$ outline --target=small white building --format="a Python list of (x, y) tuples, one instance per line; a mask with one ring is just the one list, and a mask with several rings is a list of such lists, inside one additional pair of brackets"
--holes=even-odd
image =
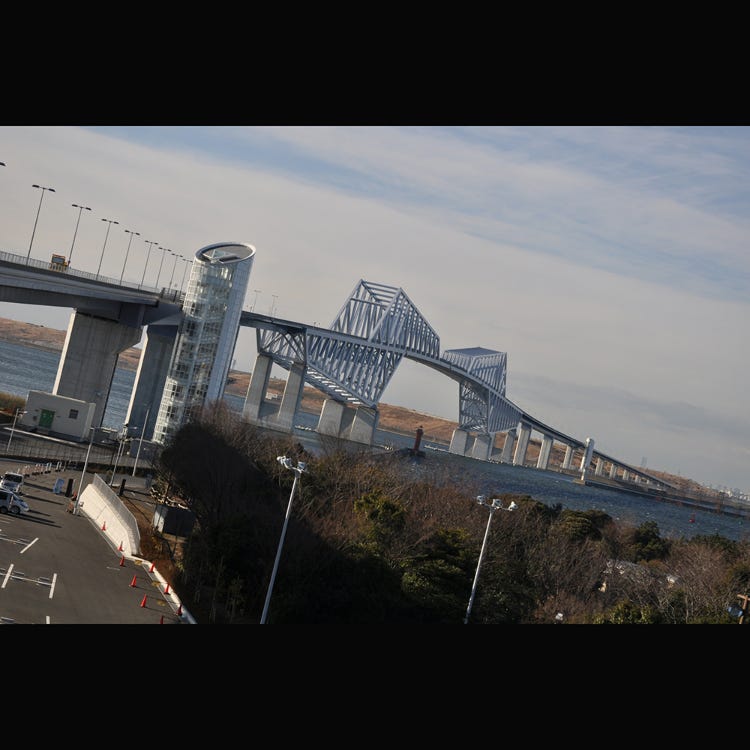
[(96, 404), (87, 402), (77, 399), (31, 390), (28, 395), (25, 411), (18, 423), (20, 428), (41, 434), (77, 441), (82, 441), (88, 438), (89, 432), (94, 416)]

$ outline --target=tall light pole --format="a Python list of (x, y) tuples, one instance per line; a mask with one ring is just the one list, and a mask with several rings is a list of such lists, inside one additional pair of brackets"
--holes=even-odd
[(8, 452), (9, 451), (14, 432), (16, 421), (19, 415), (22, 415), (28, 413), (24, 410), (21, 410), (20, 407), (16, 409), (13, 421), (10, 435), (7, 447)]
[(269, 313), (271, 317), (274, 317), (276, 302), (278, 295), (274, 294), (272, 294), (272, 299), (273, 297), (271, 308)]
[(172, 272), (170, 276), (170, 280), (167, 286), (169, 290), (171, 287), (178, 258), (179, 258), (183, 257), (175, 253), (172, 254), (176, 257), (175, 258), (174, 260)]
[(483, 494), (476, 497), (478, 504), (488, 507), (489, 511), (489, 515), (474, 579), (470, 598), (464, 620), (464, 624), (468, 624), (469, 619), (475, 596), (481, 566), (485, 552), (493, 514), (498, 510), (512, 511), (516, 510), (518, 506), (515, 502), (511, 502), (508, 507), (503, 507), (500, 499), (495, 498), (488, 502)]
[(181, 281), (179, 293), (180, 293), (181, 295), (184, 284), (187, 268), (190, 264), (191, 260), (183, 257), (182, 259), (185, 263), (186, 264), (184, 269), (183, 270), (182, 280)]
[(124, 264), (123, 262), (123, 267), (120, 278), (120, 284), (122, 284), (122, 280), (124, 275), (125, 268), (129, 254), (130, 248), (132, 242), (133, 236), (140, 236), (140, 233), (131, 231), (132, 230), (125, 229), (124, 231), (130, 234), (130, 236), (128, 244)]
[(113, 468), (112, 478), (110, 486), (114, 485), (117, 466), (121, 455), (124, 444), (124, 440), (127, 436), (128, 423), (127, 422), (123, 424), (123, 429), (118, 434), (118, 447)]
[(159, 269), (157, 276), (156, 288), (159, 289), (159, 284), (158, 284), (160, 276), (165, 255), (172, 252), (168, 248), (159, 247), (158, 249), (163, 251), (160, 264)]
[(108, 226), (100, 258), (99, 265), (97, 271), (96, 279), (98, 279), (105, 250), (109, 232), (112, 224), (119, 224), (119, 222), (117, 221), (106, 219), (103, 218), (102, 221), (108, 223)]
[(91, 211), (91, 208), (89, 207), (76, 204), (71, 204), (73, 208), (78, 208), (79, 210), (70, 251), (68, 259), (68, 265), (69, 267), (72, 259), (73, 251), (78, 229), (81, 216), (83, 210)]
[(266, 624), (267, 616), (274, 585), (291, 511), (295, 491), (299, 477), (306, 471), (306, 463), (298, 461), (297, 466), (293, 466), (291, 460), (285, 456), (278, 456), (277, 460), (281, 465), (290, 470), (294, 471), (295, 475), (286, 512), (273, 569), (261, 618), (260, 624)]
[(260, 290), (253, 290), (255, 295), (254, 298), (253, 303), (251, 307), (251, 312), (253, 312), (257, 301), (258, 295), (260, 292)]
[(39, 189), (42, 191), (41, 194), (37, 212), (33, 229), (28, 252), (27, 257), (26, 265), (28, 265), (38, 220), (43, 198), (45, 193), (45, 191), (56, 192), (54, 188), (42, 186), (35, 184), (31, 186)]
[(139, 288), (142, 286), (144, 281), (147, 267), (150, 257), (150, 253), (153, 245), (159, 243), (156, 241), (144, 241), (149, 247), (146, 262), (143, 273), (141, 282)]
[(147, 411), (143, 426), (141, 430), (141, 435), (139, 440), (139, 444), (135, 459), (132, 476), (135, 477), (143, 440), (150, 413), (150, 406)]
[(79, 507), (84, 479), (85, 477), (93, 440), (93, 437), (96, 427), (89, 427), (90, 435), (90, 439), (80, 480), (79, 481), (78, 490), (76, 494), (76, 499), (73, 510), (73, 514), (77, 516)]

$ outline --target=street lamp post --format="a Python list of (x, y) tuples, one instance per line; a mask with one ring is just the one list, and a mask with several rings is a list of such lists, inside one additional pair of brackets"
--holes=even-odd
[(129, 254), (130, 248), (132, 242), (133, 236), (140, 236), (140, 233), (131, 231), (132, 230), (125, 229), (124, 231), (130, 234), (130, 236), (127, 248), (125, 259), (123, 265), (123, 267), (120, 278), (120, 284), (122, 284), (122, 280), (124, 275), (125, 268)]
[(105, 250), (109, 232), (112, 224), (120, 224), (116, 221), (102, 218), (101, 220), (108, 223), (108, 226), (100, 258), (99, 265), (97, 271), (96, 279), (98, 279)]
[(508, 507), (502, 506), (501, 500), (496, 498), (488, 502), (483, 494), (476, 497), (479, 504), (489, 508), (489, 515), (477, 566), (473, 582), (471, 594), (465, 616), (464, 620), (464, 624), (468, 624), (476, 592), (478, 580), (483, 559), (485, 552), (493, 514), (498, 510), (513, 511), (517, 509), (517, 504), (512, 501)]
[(154, 244), (158, 244), (158, 241), (144, 241), (149, 247), (147, 255), (146, 264), (144, 265), (144, 269), (141, 282), (139, 288), (143, 285), (145, 278), (146, 271), (147, 267), (150, 257), (150, 253)]
[(253, 290), (255, 295), (254, 298), (253, 303), (251, 307), (251, 312), (254, 312), (254, 310), (260, 290)]
[(76, 204), (71, 204), (73, 208), (78, 208), (79, 210), (70, 251), (68, 259), (68, 265), (69, 267), (72, 260), (73, 251), (81, 216), (83, 210), (91, 211), (91, 208), (89, 207)]
[(118, 447), (113, 468), (112, 478), (110, 486), (114, 486), (117, 466), (122, 452), (125, 440), (127, 433), (128, 424), (127, 422), (123, 424), (123, 428), (118, 435)]
[(73, 510), (73, 514), (77, 516), (79, 507), (83, 485), (93, 441), (93, 437), (96, 427), (89, 427), (90, 435), (90, 439), (80, 480)]
[(28, 252), (27, 257), (26, 265), (28, 265), (38, 220), (43, 199), (45, 191), (56, 192), (54, 188), (42, 186), (35, 184), (31, 186), (35, 188), (41, 189), (42, 193), (41, 194), (37, 212), (33, 229)]
[(274, 564), (260, 623), (261, 624), (266, 624), (267, 616), (274, 585), (291, 511), (295, 491), (299, 477), (306, 471), (306, 463), (299, 460), (296, 467), (292, 465), (291, 459), (285, 456), (278, 456), (277, 460), (281, 465), (290, 470), (294, 471), (295, 475), (290, 495)]
[(185, 266), (183, 270), (182, 280), (181, 281), (179, 293), (180, 293), (181, 295), (184, 284), (187, 268), (190, 264), (191, 263), (190, 259), (182, 257), (184, 258), (181, 259), (185, 262)]
[(174, 276), (174, 272), (176, 267), (177, 261), (179, 258), (183, 258), (179, 254), (173, 253), (175, 257), (173, 265), (173, 268), (170, 276), (170, 280), (167, 286), (168, 289), (171, 289), (172, 283)]
[(274, 294), (272, 294), (272, 299), (273, 297), (272, 304), (270, 310), (270, 317), (274, 317), (276, 302), (278, 295)]
[(156, 287), (157, 291), (159, 288), (159, 280), (163, 264), (164, 258), (167, 253), (171, 253), (171, 250), (166, 248), (160, 247), (158, 249), (163, 251), (157, 276)]
[(19, 408), (17, 408), (15, 412), (10, 435), (7, 447), (8, 452), (10, 449), (11, 443), (14, 433), (15, 426), (18, 416), (28, 413), (26, 411)]
[(138, 449), (136, 455), (133, 469), (132, 476), (135, 477), (143, 440), (150, 413), (150, 406), (147, 411), (143, 426), (141, 430), (141, 435), (139, 441)]

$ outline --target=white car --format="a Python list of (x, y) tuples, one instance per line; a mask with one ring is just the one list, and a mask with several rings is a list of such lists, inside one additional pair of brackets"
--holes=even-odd
[(10, 490), (0, 488), (0, 514), (5, 514), (10, 513), (14, 515), (18, 515), (28, 513), (30, 509), (27, 503)]
[(0, 480), (0, 488), (8, 490), (18, 495), (22, 494), (21, 489), (23, 485), (23, 475), (15, 472), (6, 472)]

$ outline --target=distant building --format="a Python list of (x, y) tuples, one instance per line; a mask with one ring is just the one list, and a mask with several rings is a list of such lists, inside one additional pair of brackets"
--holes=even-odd
[(92, 425), (96, 404), (76, 399), (35, 390), (29, 390), (25, 411), (18, 422), (19, 428), (39, 434), (71, 440), (80, 441), (88, 439), (89, 435), (89, 430)]
[(239, 329), (240, 318), (255, 253), (255, 247), (242, 243), (216, 243), (203, 248), (196, 253), (189, 280), (183, 305), (183, 316), (178, 331), (154, 429), (153, 440), (163, 444), (167, 443), (187, 420), (192, 409), (222, 397)]

